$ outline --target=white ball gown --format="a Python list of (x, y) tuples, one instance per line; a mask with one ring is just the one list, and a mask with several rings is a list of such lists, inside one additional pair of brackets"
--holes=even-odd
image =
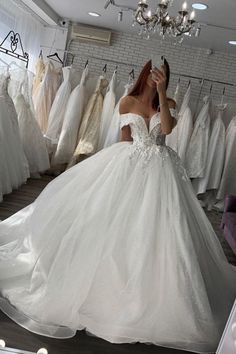
[(117, 84), (117, 72), (115, 71), (110, 82), (108, 87), (107, 92), (104, 98), (103, 107), (101, 117), (98, 145), (97, 149), (98, 151), (104, 148), (105, 146), (105, 142), (108, 134), (109, 128), (114, 112), (115, 107), (116, 99), (115, 89)]
[(0, 151), (1, 149), (0, 156), (1, 159), (0, 164), (0, 182), (1, 186), (0, 188), (2, 195), (7, 194), (12, 192), (12, 190), (19, 188), (22, 184), (26, 182), (30, 175), (29, 172), (29, 166), (25, 155), (20, 137), (19, 127), (17, 118), (17, 114), (12, 100), (8, 93), (8, 86), (10, 75), (0, 75)]
[(188, 174), (190, 178), (197, 178), (204, 177), (207, 160), (208, 152), (208, 148), (210, 132), (210, 106), (211, 102), (210, 97), (206, 96), (204, 99), (204, 104), (202, 108), (199, 113), (194, 125), (193, 131), (189, 142), (185, 157), (185, 164)]
[(156, 114), (150, 119), (149, 129), (141, 116), (131, 113), (120, 115), (120, 126), (130, 125), (134, 142), (119, 142), (99, 152), (63, 173), (47, 186), (35, 202), (0, 224), (0, 265), (1, 309), (16, 322), (33, 332), (52, 337), (71, 337), (79, 330), (86, 328), (88, 332), (114, 343), (144, 342), (202, 353), (215, 351), (236, 295), (236, 269), (229, 265), (212, 227), (194, 194), (193, 189), (179, 158), (173, 150), (165, 145), (165, 136), (161, 134), (160, 114)]
[(87, 65), (83, 71), (80, 83), (75, 87), (70, 96), (66, 108), (65, 115), (60, 136), (56, 151), (53, 157), (52, 161), (52, 165), (68, 163), (72, 157), (77, 144), (78, 133), (85, 105), (86, 85), (85, 87), (89, 74), (89, 70)]
[(218, 111), (216, 119), (213, 122), (212, 130), (211, 130), (209, 142), (207, 159), (205, 172), (205, 176), (201, 178), (193, 179), (193, 186), (197, 194), (202, 194), (209, 190), (218, 190), (220, 184), (224, 162), (225, 150), (225, 126), (222, 119), (224, 111), (227, 105), (221, 105), (217, 107)]

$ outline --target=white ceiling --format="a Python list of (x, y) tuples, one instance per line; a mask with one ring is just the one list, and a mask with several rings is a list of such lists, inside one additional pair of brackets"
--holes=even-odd
[[(197, 11), (197, 21), (204, 23), (211, 24), (216, 26), (232, 28), (232, 30), (207, 26), (202, 28), (201, 36), (198, 38), (186, 38), (183, 44), (199, 47), (210, 48), (228, 53), (236, 54), (236, 47), (230, 46), (228, 43), (229, 40), (236, 40), (236, 0), (201, 0), (198, 2), (205, 2), (209, 7), (209, 9), (205, 11)], [(60, 16), (78, 22), (125, 32), (133, 33), (137, 33), (137, 27), (132, 28), (132, 12), (125, 12), (122, 23), (117, 21), (118, 9), (110, 5), (105, 11), (104, 6), (106, 0), (45, 0), (48, 5)], [(137, 7), (138, 0), (116, 0), (116, 3), (135, 8)], [(172, 10), (174, 15), (180, 9), (183, 2), (183, 0), (174, 0), (174, 4)], [(161, 0), (147, 0), (148, 3), (152, 9), (155, 9), (156, 5)], [(102, 17), (95, 18), (88, 15), (88, 11), (94, 11), (100, 13)], [(188, 0), (189, 7), (191, 8), (191, 4), (199, 0)]]

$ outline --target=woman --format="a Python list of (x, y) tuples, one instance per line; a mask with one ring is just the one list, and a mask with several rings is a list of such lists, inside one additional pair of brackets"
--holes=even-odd
[(67, 171), (48, 185), (34, 203), (0, 224), (0, 284), (2, 296), (0, 303), (1, 309), (16, 322), (33, 332), (48, 336), (60, 338), (73, 336), (77, 330), (84, 329), (93, 334), (114, 343), (145, 342), (202, 353), (214, 352), (218, 343), (236, 294), (236, 271), (227, 262), (219, 242), (192, 189), (191, 184), (178, 157), (165, 143), (165, 135), (170, 133), (175, 123), (173, 110), (174, 102), (166, 97), (169, 74), (168, 62), (163, 67), (151, 73), (151, 61), (145, 65), (136, 84), (130, 94), (121, 101), (120, 112), (120, 122), (123, 141), (103, 150)]

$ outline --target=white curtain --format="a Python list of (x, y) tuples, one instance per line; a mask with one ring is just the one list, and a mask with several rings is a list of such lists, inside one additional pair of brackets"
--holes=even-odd
[[(25, 52), (29, 53), (29, 70), (34, 71), (36, 61), (39, 55), (40, 51), (40, 47), (44, 26), (38, 21), (29, 13), (20, 6), (13, 0), (0, 0), (0, 43), (3, 40), (10, 30), (12, 30), (19, 33), (21, 37), (23, 47)], [(19, 60), (10, 57), (4, 54), (0, 53), (0, 57), (7, 62), (16, 61), (20, 65), (25, 66), (25, 64)], [(19, 52), (20, 48), (16, 50)]]

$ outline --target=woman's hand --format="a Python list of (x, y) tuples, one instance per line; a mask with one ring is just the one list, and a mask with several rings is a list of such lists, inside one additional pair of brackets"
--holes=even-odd
[(166, 82), (167, 80), (165, 72), (164, 65), (163, 66), (162, 64), (161, 69), (156, 69), (156, 68), (151, 71), (152, 73), (152, 80), (156, 83), (157, 91), (159, 94), (165, 92), (166, 90)]

